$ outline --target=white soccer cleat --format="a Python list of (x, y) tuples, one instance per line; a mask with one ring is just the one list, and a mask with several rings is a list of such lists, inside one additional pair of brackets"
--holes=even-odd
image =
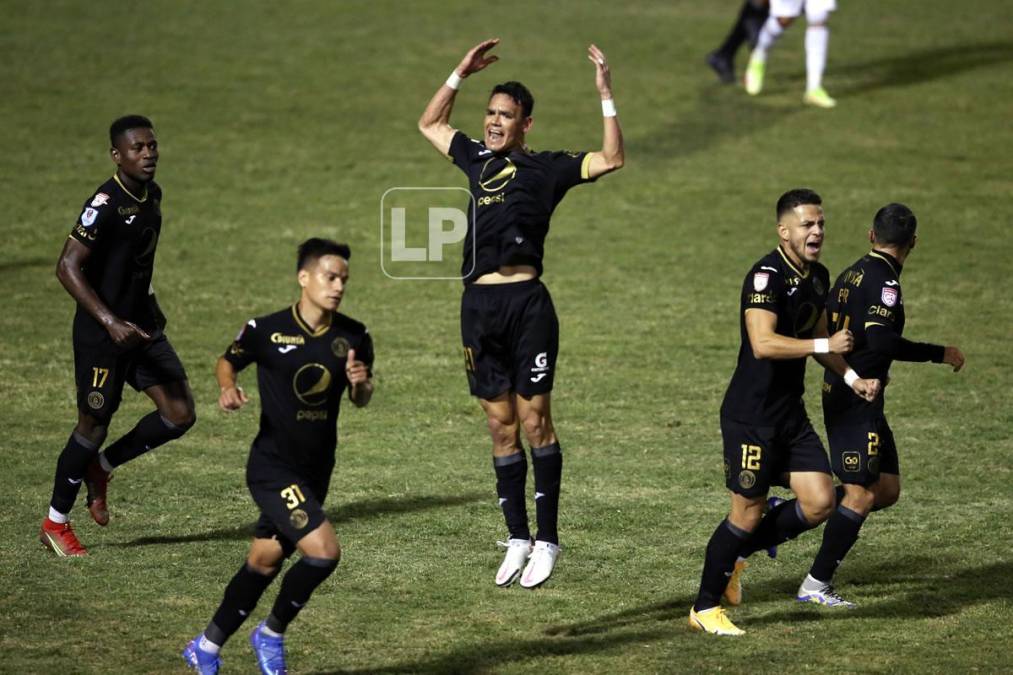
[(852, 609), (858, 606), (855, 603), (845, 600), (837, 593), (831, 584), (823, 584), (815, 588), (810, 587), (810, 582), (816, 582), (811, 576), (807, 576), (807, 578), (799, 588), (796, 597), (799, 602), (816, 604), (829, 607)]
[(522, 575), (520, 583), (522, 587), (532, 589), (544, 583), (551, 575), (555, 564), (560, 552), (559, 546), (545, 541), (537, 541)]
[(508, 587), (519, 577), (524, 566), (532, 552), (532, 546), (530, 540), (524, 539), (511, 539), (506, 542), (498, 541), (498, 545), (506, 549), (506, 554), (496, 576), (496, 584), (501, 587)]

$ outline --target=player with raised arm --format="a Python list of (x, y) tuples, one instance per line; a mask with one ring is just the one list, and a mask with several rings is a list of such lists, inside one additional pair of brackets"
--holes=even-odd
[[(840, 355), (850, 352), (854, 339), (847, 329), (828, 336), (825, 307), (829, 284), (828, 270), (818, 262), (823, 247), (825, 222), (820, 195), (808, 189), (794, 189), (780, 196), (776, 208), (779, 247), (755, 263), (744, 279), (740, 299), (740, 347), (737, 364), (720, 411), (727, 488), (731, 493), (731, 512), (718, 526), (708, 542), (699, 593), (688, 618), (691, 628), (719, 635), (740, 635), (744, 633), (731, 622), (720, 603), (739, 558), (782, 543), (823, 522), (832, 513), (834, 494), (826, 452), (809, 420), (803, 402), (805, 364), (809, 355), (843, 378), (853, 392), (870, 400), (879, 392), (879, 381), (859, 378)], [(771, 484), (788, 486), (798, 498), (780, 502), (764, 514)]]
[[(493, 86), (486, 108), (483, 140), (473, 140), (449, 124), (456, 94), (463, 81), (499, 59), (489, 53), (500, 41), (492, 38), (472, 47), (432, 98), (419, 120), (419, 130), (441, 154), (451, 159), (466, 175), (477, 206), (465, 241), (462, 274), (465, 286), (461, 308), (461, 330), (470, 389), (486, 413), (491, 436), (497, 491), (509, 534), (505, 557), (495, 577), (497, 585), (508, 586), (518, 579), (524, 588), (535, 588), (551, 576), (559, 553), (558, 518), (562, 454), (549, 409), (558, 349), (558, 321), (549, 292), (541, 282), (543, 249), (552, 213), (569, 189), (621, 168), (624, 162), (623, 139), (613, 100), (610, 69), (604, 53), (593, 44), (588, 48), (604, 118), (601, 150), (594, 152), (532, 152), (525, 140), (532, 127), (533, 96), (522, 83), (511, 81)], [(520, 438), (522, 431), (530, 446), (534, 471), (537, 535), (532, 546), (526, 504), (527, 462)]]
[[(150, 119), (131, 114), (113, 121), (109, 131), (111, 156), (117, 171), (86, 200), (57, 263), (57, 277), (77, 304), (73, 325), (73, 342), (77, 391), (78, 423), (58, 459), (49, 511), (40, 528), (40, 542), (59, 556), (87, 555), (70, 524), (69, 515), (83, 481), (87, 486), (89, 512), (100, 526), (110, 521), (106, 498), (107, 483), (114, 468), (183, 435), (195, 422), (194, 403), (185, 370), (164, 332), (165, 321), (151, 288), (155, 254), (162, 226), (162, 191), (154, 178), (159, 157), (158, 142)], [(99, 453), (107, 435), (109, 422), (120, 405), (124, 383), (146, 394), (157, 406), (128, 432)]]
[(216, 376), (221, 392), (218, 405), (225, 411), (237, 410), (249, 401), (238, 383), (238, 372), (255, 362), (261, 403), (260, 430), (252, 444), (246, 471), (247, 485), (261, 512), (247, 557), (226, 588), (223, 599), (205, 631), (190, 642), (182, 654), (188, 665), (202, 674), (217, 674), (220, 665), (219, 650), (253, 610), (264, 591), (279, 573), (284, 560), (298, 550), (302, 558), (289, 568), (268, 618), (249, 635), (262, 674), (271, 675), (286, 672), (283, 634), (316, 589), (337, 567), (341, 553), (337, 536), (323, 509), (334, 465), (340, 402), (346, 387), (350, 401), (359, 408), (368, 404), (374, 391), (371, 376), (374, 346), (364, 325), (338, 312), (349, 277), (350, 249), (344, 244), (313, 237), (298, 247), (297, 276), (302, 291), (298, 303), (271, 314), (250, 320), (217, 363)]
[[(900, 493), (899, 457), (893, 434), (885, 416), (885, 392), (870, 402), (852, 395), (836, 373), (828, 371), (824, 374), (823, 409), (834, 473), (843, 484), (843, 495), (824, 529), (822, 545), (808, 574), (798, 590), (797, 600), (826, 606), (851, 608), (855, 605), (836, 594), (831, 581), (836, 570), (854, 544), (869, 512), (896, 504)], [(964, 356), (957, 347), (913, 342), (902, 337), (905, 325), (904, 298), (899, 280), (903, 267), (916, 243), (917, 218), (904, 204), (890, 203), (876, 213), (869, 236), (872, 249), (839, 276), (831, 292), (828, 307), (833, 327), (852, 330), (855, 342), (848, 361), (861, 371), (886, 383), (893, 360), (944, 363), (958, 371), (964, 366)]]

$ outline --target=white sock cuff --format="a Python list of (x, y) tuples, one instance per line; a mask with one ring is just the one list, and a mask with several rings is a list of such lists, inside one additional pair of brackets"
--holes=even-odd
[(49, 520), (55, 523), (62, 524), (68, 522), (69, 518), (69, 514), (64, 514), (56, 510), (50, 505), (48, 516)]

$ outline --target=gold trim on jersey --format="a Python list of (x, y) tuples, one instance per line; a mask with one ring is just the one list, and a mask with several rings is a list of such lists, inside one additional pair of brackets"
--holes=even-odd
[(590, 165), (592, 153), (588, 152), (585, 155), (582, 161), (580, 170), (581, 180), (590, 180)]
[(885, 324), (878, 322), (865, 322), (864, 327), (866, 330), (871, 326), (876, 326), (887, 327), (886, 324)]
[(323, 335), (330, 329), (333, 317), (333, 313), (328, 311), (326, 315), (327, 319), (326, 323), (315, 331), (309, 327), (300, 315), (297, 308), (298, 302), (291, 307), (293, 317), (299, 327), (311, 337), (319, 337)]
[(130, 190), (126, 188), (120, 180), (118, 174), (114, 174), (113, 178), (122, 190), (126, 192), (129, 196), (139, 203), (144, 203), (146, 200), (148, 195), (146, 186), (145, 188), (144, 197), (139, 198), (133, 194)]
[(811, 268), (807, 270), (803, 273), (793, 264), (789, 257), (785, 254), (780, 245), (776, 248), (785, 262), (794, 272), (804, 279), (808, 278)]
[(871, 256), (879, 259), (885, 262), (889, 266), (895, 277), (900, 277), (897, 271), (892, 263), (888, 258), (874, 250), (869, 253), (870, 257)]

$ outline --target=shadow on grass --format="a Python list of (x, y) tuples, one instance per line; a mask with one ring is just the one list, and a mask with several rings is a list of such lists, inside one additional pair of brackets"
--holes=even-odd
[(24, 269), (39, 267), (47, 267), (52, 266), (55, 270), (56, 258), (43, 258), (38, 257), (34, 258), (28, 258), (20, 260), (0, 261), (0, 275), (14, 272), (18, 272)]
[[(878, 599), (851, 610), (834, 610), (813, 606), (800, 606), (792, 600), (800, 580), (797, 576), (753, 589), (748, 587), (747, 604), (756, 605), (774, 602), (784, 605), (785, 609), (750, 618), (748, 622), (752, 626), (778, 623), (894, 617), (915, 619), (939, 617), (956, 613), (967, 607), (989, 601), (1010, 602), (1013, 598), (1013, 586), (1002, 581), (1013, 577), (1013, 561), (974, 566), (940, 565), (939, 560), (925, 556), (901, 556), (888, 562), (849, 565), (843, 576), (842, 589), (858, 589), (865, 595), (875, 595)], [(588, 621), (547, 627), (544, 632), (550, 636), (582, 636), (603, 633), (642, 623), (685, 619), (694, 598), (685, 597), (659, 602), (601, 616)], [(878, 589), (897, 584), (900, 588)]]
[[(450, 507), (471, 503), (487, 498), (488, 494), (475, 492), (459, 495), (422, 495), (399, 498), (387, 498), (369, 499), (333, 507), (326, 510), (328, 518), (333, 524), (337, 524), (361, 518), (367, 518), (393, 514), (409, 513), (437, 508)], [(252, 538), (255, 522), (244, 525), (185, 535), (171, 535), (142, 537), (131, 541), (105, 544), (109, 547), (129, 547), (197, 542), (220, 540), (244, 540)]]
[(509, 664), (550, 657), (603, 652), (631, 643), (646, 642), (662, 639), (670, 636), (673, 630), (669, 628), (622, 633), (607, 636), (544, 638), (533, 640), (506, 640), (467, 645), (443, 654), (426, 659), (384, 667), (372, 667), (360, 669), (316, 671), (315, 675), (348, 675), (354, 673), (450, 673), (465, 675), (493, 672)]
[[(699, 89), (695, 109), (646, 136), (629, 137), (626, 143), (629, 155), (660, 159), (691, 155), (705, 150), (725, 140), (761, 134), (770, 126), (782, 122), (789, 116), (808, 112), (805, 107), (797, 103), (786, 104), (773, 97), (750, 98), (740, 89), (709, 84)], [(852, 99), (879, 89), (914, 85), (1013, 60), (1013, 41), (933, 47), (889, 57), (832, 66), (829, 77), (840, 76), (842, 82), (831, 86), (832, 95), (840, 99)], [(787, 83), (794, 87), (805, 78), (803, 72), (771, 83), (775, 90)]]

